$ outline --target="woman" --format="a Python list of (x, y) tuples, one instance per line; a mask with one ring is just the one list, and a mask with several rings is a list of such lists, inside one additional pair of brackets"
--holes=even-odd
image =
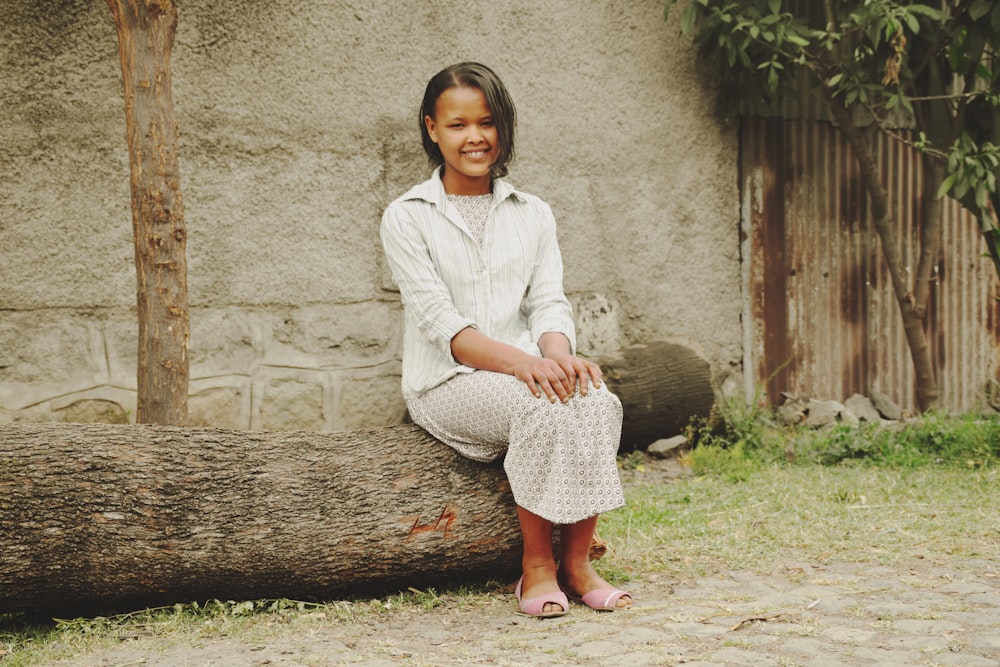
[[(523, 541), (522, 574), (515, 590), (521, 612), (538, 617), (561, 616), (569, 611), (568, 595), (594, 609), (613, 611), (632, 605), (631, 595), (604, 582), (591, 566), (588, 554), (599, 514), (624, 505), (615, 459), (620, 439), (621, 402), (602, 385), (600, 367), (574, 354), (575, 332), (571, 309), (562, 287), (562, 266), (551, 209), (541, 199), (517, 190), (503, 179), (514, 154), (515, 107), (503, 83), (488, 67), (467, 61), (442, 70), (428, 82), (419, 116), (424, 148), (436, 169), (433, 176), (390, 204), (382, 218), (381, 232), (384, 249), (404, 304), (403, 394), (414, 421), (468, 458), (488, 462), (505, 454), (504, 466), (514, 494)], [(551, 541), (556, 524), (561, 527), (558, 563)]]

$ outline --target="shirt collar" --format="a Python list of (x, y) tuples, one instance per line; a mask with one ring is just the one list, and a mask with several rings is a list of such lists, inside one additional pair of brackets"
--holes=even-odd
[[(447, 200), (447, 196), (441, 178), (443, 166), (439, 166), (428, 180), (414, 187), (400, 199), (407, 200), (425, 200), (444, 210)], [(504, 179), (493, 179), (493, 192), (495, 199), (498, 203), (510, 197), (524, 201), (525, 196)]]

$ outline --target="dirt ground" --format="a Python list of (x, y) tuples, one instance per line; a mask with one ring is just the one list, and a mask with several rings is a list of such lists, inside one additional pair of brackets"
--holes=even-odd
[[(729, 665), (825, 667), (863, 665), (953, 665), (969, 667), (1000, 667), (1000, 564), (993, 559), (938, 562), (914, 557), (893, 568), (870, 563), (809, 563), (778, 559), (763, 573), (732, 571), (721, 576), (685, 581), (649, 576), (628, 583), (637, 603), (626, 612), (597, 613), (575, 603), (568, 616), (542, 621), (517, 614), (513, 595), (505, 589), (471, 603), (464, 596), (442, 595), (433, 609), (418, 609), (413, 604), (364, 620), (345, 622), (318, 611), (314, 618), (283, 629), (279, 624), (263, 628), (251, 639), (225, 637), (180, 641), (162, 636), (122, 636), (119, 646), (73, 657), (58, 664), (109, 667), (149, 665), (165, 666), (350, 665), (373, 667), (399, 665)], [(662, 462), (648, 465), (642, 481), (662, 483), (683, 473), (675, 463)], [(626, 485), (636, 481), (627, 469), (622, 476)]]

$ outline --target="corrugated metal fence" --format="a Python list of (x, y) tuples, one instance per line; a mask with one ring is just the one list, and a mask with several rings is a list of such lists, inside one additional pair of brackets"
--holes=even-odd
[[(868, 201), (852, 151), (833, 126), (823, 121), (744, 117), (742, 121), (741, 166), (746, 336), (746, 373), (757, 383), (747, 389), (767, 396), (773, 406), (781, 403), (781, 391), (842, 401), (854, 393), (868, 394), (872, 388), (884, 392), (904, 408), (914, 412), (913, 369), (892, 287), (870, 218)], [(933, 348), (941, 392), (941, 407), (950, 412), (964, 412), (988, 406), (1000, 376), (1000, 286), (974, 219), (950, 199), (945, 202), (940, 255), (936, 265), (926, 329)], [(917, 152), (901, 143), (880, 136), (877, 150), (890, 188), (892, 210), (906, 266), (917, 266), (917, 219), (923, 185)]]

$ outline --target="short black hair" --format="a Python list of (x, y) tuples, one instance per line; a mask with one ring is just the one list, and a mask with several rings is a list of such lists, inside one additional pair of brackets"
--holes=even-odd
[(491, 168), (491, 176), (495, 178), (507, 176), (508, 164), (514, 159), (514, 135), (516, 120), (516, 110), (512, 99), (499, 77), (487, 66), (474, 62), (462, 62), (443, 69), (428, 82), (420, 109), (419, 122), (423, 146), (432, 165), (436, 167), (445, 163), (439, 147), (430, 137), (424, 121), (425, 116), (435, 117), (437, 99), (447, 90), (456, 87), (474, 88), (482, 91), (493, 118), (497, 130), (498, 146), (497, 158)]

